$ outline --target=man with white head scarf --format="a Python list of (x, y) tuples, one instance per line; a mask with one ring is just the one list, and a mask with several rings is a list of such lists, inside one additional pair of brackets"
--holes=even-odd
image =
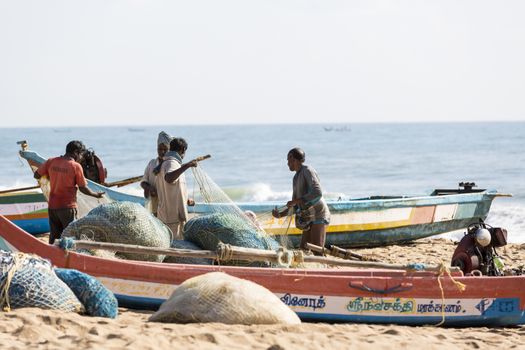
[(142, 181), (140, 184), (144, 191), (144, 197), (150, 201), (151, 209), (152, 213), (156, 216), (158, 207), (158, 197), (157, 190), (155, 184), (155, 179), (156, 175), (154, 172), (155, 168), (162, 164), (165, 155), (169, 148), (169, 145), (172, 139), (170, 135), (163, 131), (161, 131), (158, 136), (157, 143), (157, 158), (150, 160), (144, 171), (144, 176)]

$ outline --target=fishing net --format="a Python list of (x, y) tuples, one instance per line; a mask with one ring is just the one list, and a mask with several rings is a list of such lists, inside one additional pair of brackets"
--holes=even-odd
[(68, 285), (83, 305), (88, 315), (101, 317), (116, 318), (118, 314), (118, 303), (113, 293), (105, 287), (96, 279), (82, 272), (72, 269), (55, 268), (55, 273), (62, 281)]
[(205, 215), (193, 218), (187, 222), (184, 228), (184, 238), (187, 240), (196, 244), (200, 247), (207, 250), (215, 250), (219, 242), (241, 247), (269, 250), (275, 250), (280, 247), (279, 243), (271, 237), (265, 234), (264, 231), (258, 230), (252, 225), (247, 224), (247, 220), (240, 216), (230, 213), (225, 213), (219, 212), (213, 214)]
[(51, 265), (48, 261), (38, 257), (20, 253), (13, 253), (0, 251), (0, 270), (1, 274), (0, 283), (0, 301), (1, 305), (4, 310), (27, 307), (35, 307), (65, 311), (70, 312), (79, 312), (83, 310), (83, 306), (69, 287), (56, 276)]
[(218, 322), (228, 324), (297, 324), (302, 323), (297, 315), (275, 295), (267, 289), (253, 282), (228, 275), (221, 272), (212, 272), (188, 279), (175, 290), (168, 300), (163, 303), (157, 312), (150, 317), (149, 321), (162, 322), (190, 323), (195, 322)]
[[(113, 202), (107, 195), (103, 195), (101, 198), (97, 198), (89, 196), (77, 191), (77, 214), (79, 218), (83, 217), (89, 213), (93, 209), (102, 204), (105, 204)], [(38, 181), (38, 182), (43, 193), (47, 200), (49, 201), (50, 187), (50, 182), (47, 176), (42, 176)]]
[[(73, 237), (77, 239), (88, 239), (93, 241), (115, 243), (139, 245), (148, 247), (169, 248), (172, 238), (172, 231), (158, 219), (152, 215), (143, 207), (139, 204), (130, 202), (114, 202), (107, 204), (103, 204), (90, 211), (86, 216), (70, 223), (63, 233), (63, 237)], [(133, 253), (117, 252), (116, 256), (121, 258), (134, 260), (162, 262), (165, 257), (164, 255), (157, 255)]]
[[(163, 262), (168, 263), (196, 264), (199, 265), (210, 265), (214, 262), (212, 259), (198, 258), (186, 257), (166, 256)], [(181, 249), (198, 250), (202, 250), (200, 247), (193, 243), (185, 240), (173, 240), (171, 244), (171, 248)]]
[(184, 228), (184, 238), (207, 250), (215, 250), (219, 242), (242, 247), (270, 250), (276, 250), (283, 244), (277, 241), (263, 230), (256, 216), (251, 212), (247, 213), (242, 211), (202, 169), (199, 165), (198, 167), (192, 168), (194, 177), (204, 201), (208, 206), (209, 214), (193, 218), (187, 222)]

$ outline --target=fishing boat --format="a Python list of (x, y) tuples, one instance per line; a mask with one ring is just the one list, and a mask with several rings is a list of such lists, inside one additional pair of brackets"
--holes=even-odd
[[(475, 184), (466, 182), (456, 189), (436, 189), (431, 193), (419, 196), (372, 196), (359, 199), (327, 201), (331, 214), (331, 219), (327, 231), (326, 243), (343, 247), (367, 247), (401, 243), (465, 228), (471, 223), (486, 219), (494, 198), (501, 196), (511, 196), (494, 190), (476, 189)], [(283, 202), (271, 202), (249, 203), (234, 203), (242, 210), (251, 210), (262, 219), (259, 223), (266, 232), (277, 236), (286, 234), (292, 244), (298, 245), (302, 232), (294, 227), (294, 223), (287, 225), (284, 218), (276, 219), (268, 215), (276, 206), (281, 206)], [(88, 180), (88, 186), (94, 191), (103, 191), (111, 200), (136, 202), (145, 205), (145, 198), (120, 192)], [(216, 212), (219, 206), (231, 206), (231, 203), (198, 203), (194, 206), (189, 208), (190, 216)], [(21, 157), (27, 160), (33, 172), (46, 160), (41, 155), (27, 149), (27, 143), (20, 152)]]
[(37, 191), (26, 191), (20, 192), (4, 193), (0, 194), (0, 215), (4, 216), (23, 229), (33, 234), (37, 234), (49, 232), (49, 225), (46, 199), (42, 193)]
[[(72, 268), (94, 276), (115, 294), (120, 306), (141, 309), (156, 309), (171, 295), (175, 288), (189, 278), (210, 272), (219, 271), (255, 282), (269, 289), (305, 321), (344, 322), (355, 322), (408, 325), (428, 325), (443, 324), (447, 326), (511, 326), (525, 323), (525, 276), (502, 276), (498, 277), (478, 276), (464, 276), (459, 270), (446, 274), (428, 271), (345, 268), (341, 269), (302, 269), (242, 267), (211, 265), (197, 265), (143, 262), (129, 260), (109, 259), (80, 254), (49, 245), (39, 240), (0, 215), (0, 248), (7, 251), (30, 253), (48, 259), (57, 267)], [(466, 286), (462, 292), (457, 286), (458, 282)]]

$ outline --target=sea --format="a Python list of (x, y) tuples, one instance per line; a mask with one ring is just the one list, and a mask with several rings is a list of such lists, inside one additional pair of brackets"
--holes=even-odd
[[(182, 125), (83, 127), (0, 128), (0, 190), (36, 185), (28, 166), (18, 154), (20, 147), (16, 142), (26, 140), (30, 149), (47, 158), (64, 154), (66, 144), (72, 140), (80, 140), (97, 154), (107, 169), (109, 182), (142, 175), (147, 162), (156, 156), (156, 143), (158, 132), (164, 131), (173, 136), (185, 138), (189, 144), (186, 160), (210, 153), (211, 158), (200, 163), (207, 175), (236, 202), (262, 201), (282, 201), (283, 205), (290, 199), (293, 173), (288, 170), (286, 158), (289, 149), (300, 146), (306, 153), (306, 163), (317, 170), (326, 199), (348, 199), (379, 195), (413, 195), (430, 194), (434, 189), (457, 188), (460, 182), (475, 182), (477, 188), (492, 189), (513, 196), (496, 198), (486, 221), (489, 225), (507, 228), (510, 242), (525, 243), (525, 122), (494, 122), (484, 123), (307, 124), (251, 125)], [(118, 188), (122, 191), (138, 195), (143, 194), (138, 184)], [(199, 191), (192, 178), (192, 172), (186, 174), (190, 194)], [(443, 236), (451, 238), (460, 238), (464, 232), (453, 232)]]

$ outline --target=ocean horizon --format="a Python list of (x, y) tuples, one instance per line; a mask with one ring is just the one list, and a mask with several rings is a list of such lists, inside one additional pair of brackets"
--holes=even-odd
[[(512, 193), (512, 198), (495, 198), (487, 222), (492, 225), (508, 228), (510, 242), (525, 242), (525, 126), (525, 122), (394, 123), (304, 124), (179, 125), (88, 127), (71, 126), (32, 128), (0, 128), (0, 158), (3, 164), (0, 174), (0, 190), (35, 185), (28, 165), (19, 157), (17, 141), (26, 140), (30, 149), (47, 158), (63, 154), (69, 140), (81, 140), (101, 158), (108, 172), (108, 181), (114, 181), (142, 174), (148, 161), (156, 156), (156, 143), (158, 132), (164, 131), (173, 136), (184, 137), (189, 143), (186, 160), (210, 153), (212, 158), (201, 163), (202, 169), (235, 201), (286, 201), (290, 199), (292, 175), (286, 164), (286, 154), (291, 147), (301, 146), (306, 154), (306, 162), (318, 172), (326, 198), (345, 199), (366, 197), (372, 195), (406, 195), (429, 194), (436, 188), (458, 188), (458, 183), (464, 181), (475, 182), (478, 188), (494, 189), (504, 193)], [(128, 193), (141, 195), (141, 188), (136, 184), (118, 189)], [(197, 191), (190, 172), (186, 174), (190, 193)], [(457, 238), (462, 234), (455, 232), (452, 237)]]

